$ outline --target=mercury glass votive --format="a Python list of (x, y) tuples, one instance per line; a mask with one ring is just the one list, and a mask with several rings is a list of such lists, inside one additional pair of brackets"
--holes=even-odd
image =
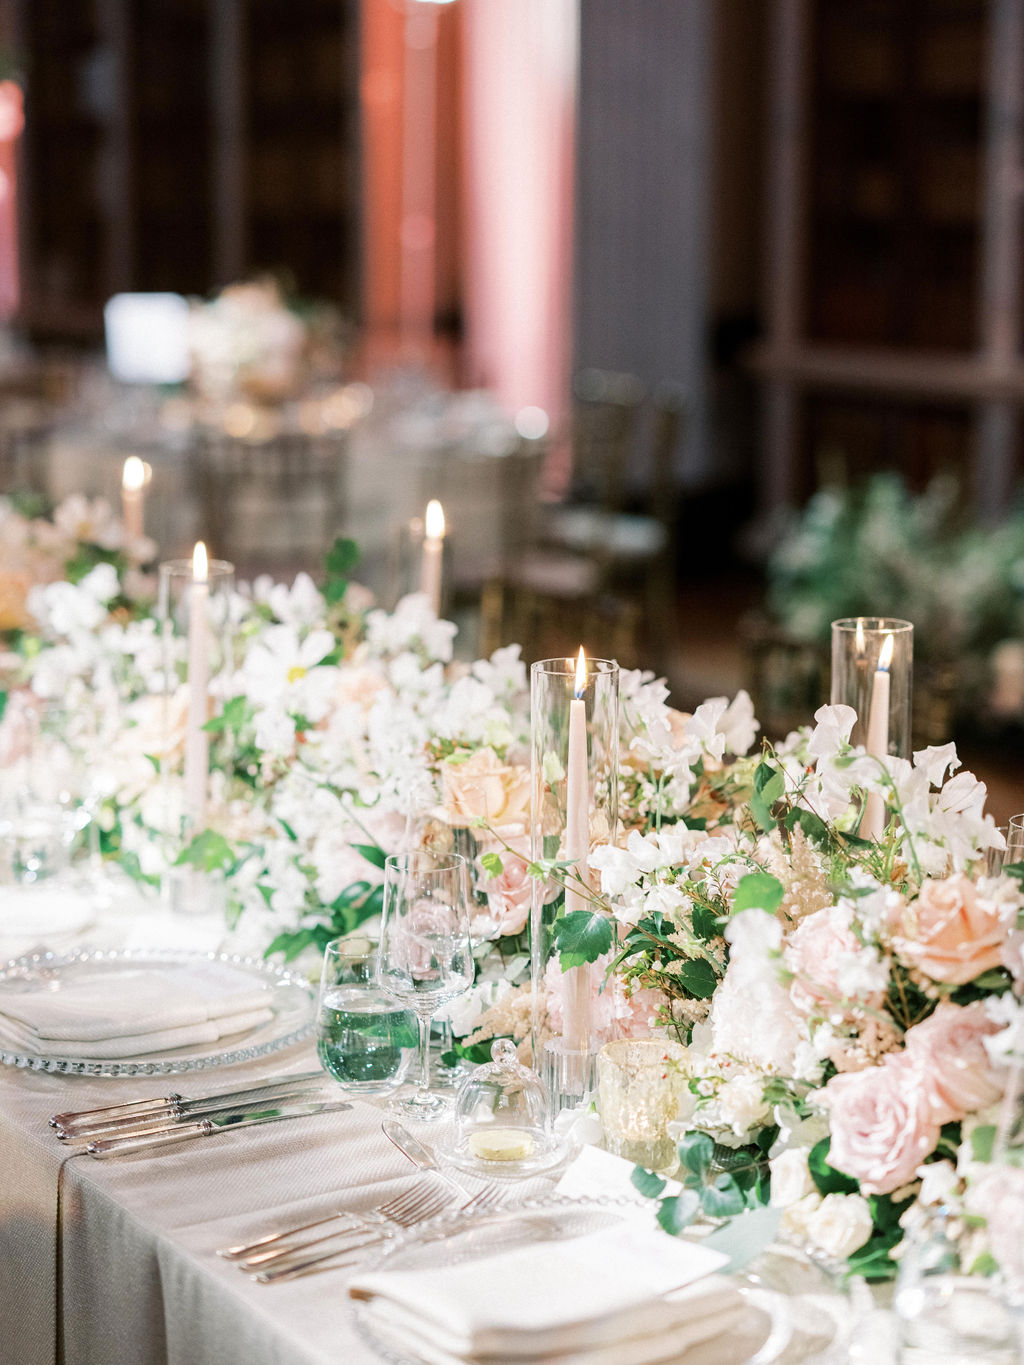
[(683, 1064), (687, 1052), (681, 1044), (664, 1039), (616, 1040), (605, 1044), (598, 1056), (598, 1103), (607, 1150), (646, 1168), (664, 1174), (674, 1172), (678, 1162), (675, 1140), (669, 1133), (669, 1124), (678, 1117), (680, 1102), (686, 1092), (687, 1078)]

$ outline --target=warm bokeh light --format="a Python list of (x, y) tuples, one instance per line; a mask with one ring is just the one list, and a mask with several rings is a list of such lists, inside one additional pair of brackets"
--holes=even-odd
[(122, 480), (123, 489), (130, 492), (141, 490), (147, 482), (146, 465), (138, 456), (130, 455), (124, 461)]
[(194, 581), (205, 583), (208, 579), (208, 558), (206, 546), (202, 540), (195, 544), (192, 562), (192, 572)]
[(583, 647), (581, 644), (575, 667), (575, 679), (574, 694), (578, 699), (583, 696), (586, 687), (587, 679), (587, 674), (586, 659)]
[(427, 539), (435, 540), (444, 538), (446, 531), (446, 523), (442, 505), (438, 500), (433, 499), (428, 502), (426, 510), (424, 526)]

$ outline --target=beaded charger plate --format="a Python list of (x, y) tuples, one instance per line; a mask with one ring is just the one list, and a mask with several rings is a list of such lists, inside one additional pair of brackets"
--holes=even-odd
[(66, 954), (40, 953), (14, 959), (0, 967), (0, 1016), (6, 1000), (19, 993), (43, 989), (58, 992), (68, 985), (92, 981), (116, 993), (118, 978), (143, 969), (159, 969), (165, 976), (211, 963), (224, 964), (266, 990), (272, 1019), (212, 1042), (118, 1059), (61, 1056), (58, 1043), (46, 1054), (22, 1049), (0, 1041), (0, 1062), (15, 1067), (58, 1074), (115, 1077), (188, 1073), (246, 1062), (285, 1048), (309, 1036), (316, 1023), (316, 991), (300, 974), (262, 960), (238, 955), (171, 950), (81, 950)]

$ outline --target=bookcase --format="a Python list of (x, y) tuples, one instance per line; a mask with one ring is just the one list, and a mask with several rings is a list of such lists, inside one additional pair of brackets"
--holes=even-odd
[(822, 462), (842, 460), (851, 474), (896, 467), (917, 485), (938, 471), (956, 471), (980, 515), (993, 521), (1004, 511), (1020, 469), (1019, 419), (1024, 393), (1020, 300), (1021, 194), (1024, 183), (1024, 0), (772, 0), (772, 42), (769, 71), (765, 268), (767, 335), (753, 357), (764, 387), (761, 504), (767, 509), (800, 501), (814, 488)]
[(103, 303), (114, 291), (136, 289), (203, 293), (248, 274), (287, 268), (290, 283), (302, 295), (324, 297), (351, 311), (356, 303), (359, 231), (358, 96), (358, 0), (156, 0), (16, 0), (16, 42), (27, 72), (26, 125), (19, 172), (23, 258), (23, 321), (30, 331), (44, 336), (92, 337), (100, 330)]

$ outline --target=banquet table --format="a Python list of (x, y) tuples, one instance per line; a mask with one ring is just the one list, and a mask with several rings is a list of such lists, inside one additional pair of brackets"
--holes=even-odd
[(354, 1332), (346, 1294), (349, 1267), (275, 1286), (261, 1286), (213, 1253), (227, 1243), (250, 1240), (277, 1224), (297, 1224), (339, 1205), (367, 1211), (399, 1192), (407, 1183), (413, 1167), (381, 1134), (381, 1109), (357, 1100), (350, 1109), (200, 1139), (155, 1153), (100, 1160), (59, 1143), (47, 1121), (52, 1113), (166, 1094), (174, 1089), (201, 1094), (242, 1085), (261, 1077), (316, 1068), (315, 1050), (309, 1042), (256, 1062), (189, 1077), (83, 1078), (3, 1068), (0, 1074), (0, 1358), (8, 1365), (204, 1365), (309, 1365), (341, 1361), (354, 1365), (379, 1359)]

